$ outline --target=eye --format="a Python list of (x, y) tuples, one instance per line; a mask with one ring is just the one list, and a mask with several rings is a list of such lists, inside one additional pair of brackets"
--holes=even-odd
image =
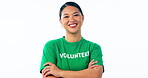
[(74, 16), (79, 16), (79, 14), (75, 14)]
[(69, 16), (64, 16), (64, 18), (69, 18)]

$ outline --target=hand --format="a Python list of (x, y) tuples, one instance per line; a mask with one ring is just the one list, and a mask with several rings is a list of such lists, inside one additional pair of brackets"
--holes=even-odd
[(42, 78), (61, 78), (59, 77), (52, 76), (49, 76), (45, 77)]
[[(42, 71), (42, 77), (45, 78), (49, 78), (49, 77), (54, 75), (50, 74), (49, 70), (50, 71), (51, 70), (47, 67), (49, 66), (46, 66)], [(48, 75), (44, 75), (47, 73), (48, 73)]]
[(98, 69), (96, 68), (100, 65), (94, 65), (94, 64), (99, 62), (97, 61), (94, 62), (94, 59), (92, 60), (91, 61), (88, 66), (88, 69)]
[[(52, 75), (52, 76), (59, 77), (60, 77), (60, 73), (63, 71), (61, 70), (54, 64), (50, 62), (48, 62), (45, 64), (43, 65), (46, 66), (42, 71), (43, 77), (45, 77), (45, 78)], [(50, 66), (47, 66), (48, 65)]]

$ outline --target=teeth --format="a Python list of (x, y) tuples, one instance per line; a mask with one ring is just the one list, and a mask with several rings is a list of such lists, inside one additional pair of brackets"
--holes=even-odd
[(73, 25), (68, 25), (71, 26), (76, 26), (76, 24), (71, 24)]

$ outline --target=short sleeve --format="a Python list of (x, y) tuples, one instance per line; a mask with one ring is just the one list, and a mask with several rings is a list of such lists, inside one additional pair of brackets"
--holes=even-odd
[(51, 46), (52, 46), (50, 43), (50, 45), (46, 43), (44, 47), (43, 52), (41, 63), (40, 68), (40, 73), (42, 73), (42, 69), (46, 68), (44, 67), (46, 66), (43, 66), (45, 63), (50, 62), (54, 64), (56, 63), (55, 57), (54, 50)]
[(104, 68), (102, 56), (103, 56), (102, 53), (101, 47), (97, 44), (93, 47), (95, 48), (92, 50), (90, 57), (91, 55), (90, 60), (93, 60), (94, 58), (94, 61), (98, 61), (99, 62), (93, 65), (102, 65), (103, 66), (103, 70), (104, 72)]

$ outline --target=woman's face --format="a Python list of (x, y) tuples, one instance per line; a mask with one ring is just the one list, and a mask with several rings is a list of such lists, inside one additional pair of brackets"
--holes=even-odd
[(83, 17), (79, 10), (75, 7), (71, 6), (68, 6), (64, 8), (62, 12), (60, 22), (65, 29), (66, 29), (67, 33), (75, 34), (79, 32), (81, 32), (81, 27), (84, 19), (84, 15)]

